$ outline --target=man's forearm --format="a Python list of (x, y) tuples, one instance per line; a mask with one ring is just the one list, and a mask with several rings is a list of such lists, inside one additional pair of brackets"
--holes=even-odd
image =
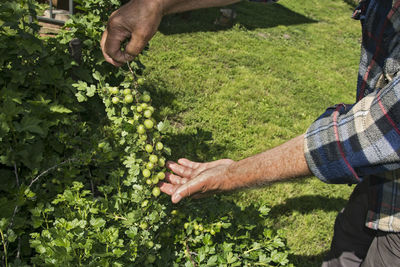
[(304, 154), (304, 135), (301, 135), (279, 146), (267, 151), (234, 163), (229, 167), (228, 172), (229, 180), (231, 183), (232, 189), (255, 186), (283, 180), (311, 175)]
[(167, 14), (178, 13), (197, 9), (213, 7), (229, 5), (238, 2), (240, 2), (240, 0), (159, 0), (163, 10), (163, 14)]

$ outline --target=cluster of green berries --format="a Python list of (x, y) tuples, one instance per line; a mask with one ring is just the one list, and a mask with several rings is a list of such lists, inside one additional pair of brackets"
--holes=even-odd
[[(121, 104), (130, 109), (133, 114), (126, 121), (136, 127), (140, 143), (145, 153), (148, 157), (146, 161), (142, 164), (141, 172), (147, 185), (154, 185), (152, 192), (153, 196), (158, 197), (160, 194), (160, 188), (156, 186), (159, 182), (165, 178), (165, 174), (164, 170), (165, 164), (165, 158), (161, 155), (164, 148), (162, 141), (154, 141), (154, 135), (149, 135), (154, 131), (156, 131), (156, 121), (153, 117), (154, 109), (151, 105), (151, 95), (146, 91), (141, 94), (135, 89), (126, 88), (121, 90), (117, 87), (110, 87), (109, 91), (111, 98), (111, 102), (116, 105)], [(140, 78), (135, 83), (140, 86), (144, 83), (144, 79)]]

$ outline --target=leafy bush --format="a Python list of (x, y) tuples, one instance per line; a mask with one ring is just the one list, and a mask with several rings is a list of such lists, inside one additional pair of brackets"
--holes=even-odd
[[(165, 160), (172, 152), (163, 142), (168, 123), (156, 121), (158, 111), (151, 104), (151, 94), (141, 73), (144, 67), (138, 58), (124, 68), (117, 69), (104, 62), (99, 43), (108, 15), (120, 5), (119, 1), (92, 0), (88, 1), (75, 1), (80, 12), (66, 23), (66, 28), (57, 37), (44, 39), (38, 36), (38, 24), (29, 21), (29, 15), (35, 17), (35, 5), (27, 1), (8, 1), (0, 5), (0, 132), (0, 226), (2, 263), (6, 266), (22, 266), (34, 264), (40, 266), (130, 266), (139, 264), (161, 266), (167, 262), (174, 266), (255, 266), (288, 266), (288, 251), (282, 235), (271, 230), (263, 218), (268, 215), (268, 208), (240, 208), (232, 203), (215, 198), (199, 201), (187, 201), (174, 207), (167, 196), (161, 196), (157, 183), (165, 177)], [(82, 42), (82, 53), (72, 59), (70, 54), (72, 41), (77, 38)]]

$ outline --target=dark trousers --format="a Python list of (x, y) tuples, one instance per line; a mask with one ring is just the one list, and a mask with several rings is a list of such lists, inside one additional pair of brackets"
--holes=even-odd
[(353, 267), (357, 266), (366, 267), (400, 267), (400, 233), (392, 233), (380, 231), (376, 231), (365, 227), (365, 221), (368, 209), (368, 182), (364, 181), (356, 186), (345, 208), (337, 216), (334, 227), (334, 235), (329, 253), (321, 267)]

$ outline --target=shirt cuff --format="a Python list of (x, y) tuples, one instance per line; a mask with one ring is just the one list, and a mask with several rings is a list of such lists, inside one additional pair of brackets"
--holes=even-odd
[(325, 113), (320, 116), (308, 129), (305, 135), (304, 148), (305, 157), (309, 168), (314, 175), (322, 181), (328, 183), (340, 184), (357, 183), (361, 181), (361, 179), (350, 164), (344, 152), (339, 136), (337, 126), (337, 119), (339, 115), (345, 113), (351, 109), (351, 105), (340, 104), (335, 106), (328, 108)]

